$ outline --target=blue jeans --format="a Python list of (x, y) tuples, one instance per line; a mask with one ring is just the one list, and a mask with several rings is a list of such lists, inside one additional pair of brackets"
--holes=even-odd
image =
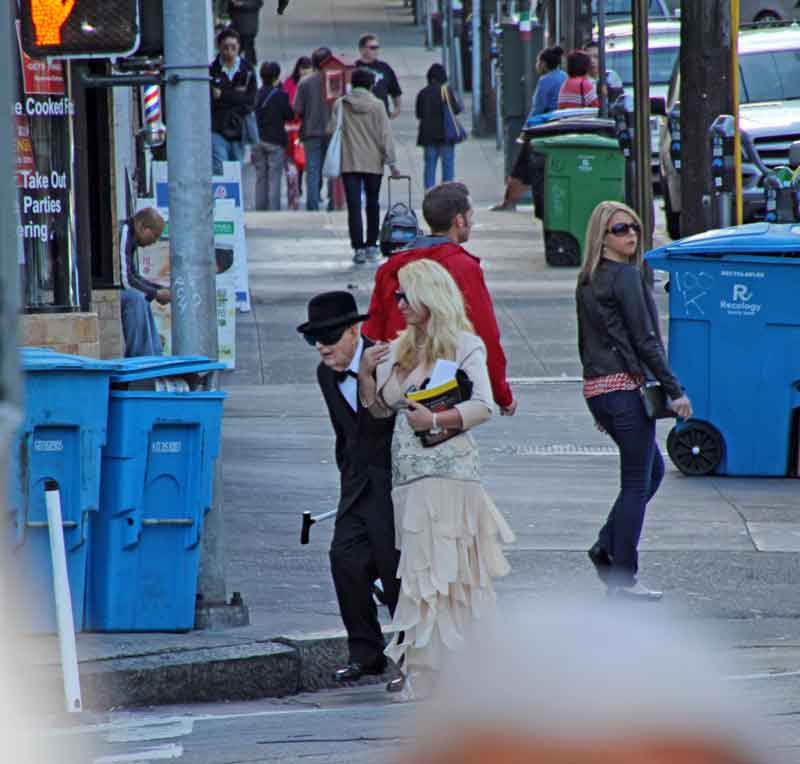
[(162, 345), (152, 312), (150, 304), (142, 292), (131, 288), (121, 290), (121, 317), (125, 350), (125, 357), (152, 356), (162, 355)]
[(223, 161), (236, 161), (241, 162), (244, 157), (244, 142), (229, 140), (219, 133), (212, 132), (212, 171), (214, 175), (221, 175), (223, 171)]
[(621, 460), (621, 489), (605, 524), (598, 534), (598, 543), (612, 558), (612, 566), (609, 581), (612, 585), (629, 586), (635, 582), (638, 569), (638, 545), (644, 521), (646, 506), (658, 490), (664, 474), (664, 462), (655, 439), (655, 421), (646, 416), (640, 394), (637, 390), (611, 392), (588, 399), (587, 403), (595, 419), (608, 433), (619, 448)]
[(437, 163), (441, 157), (442, 171), (442, 182), (448, 182), (454, 179), (455, 146), (452, 144), (438, 144), (440, 145), (424, 146), (424, 179), (425, 189), (427, 190), (436, 185), (436, 173)]
[(322, 170), (328, 143), (328, 139), (320, 137), (311, 137), (302, 140), (306, 157), (306, 210), (311, 211), (317, 211), (320, 207), (320, 193), (322, 181)]
[[(380, 214), (379, 195), (383, 175), (370, 173), (343, 173), (342, 176), (346, 197), (348, 212), (348, 227), (352, 250), (377, 246), (380, 224)], [(367, 234), (365, 239), (362, 217), (362, 203), (361, 199), (362, 189), (365, 196), (365, 208), (367, 223)]]

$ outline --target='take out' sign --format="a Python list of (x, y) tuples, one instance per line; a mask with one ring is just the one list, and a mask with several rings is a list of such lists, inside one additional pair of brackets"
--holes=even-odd
[(21, 0), (20, 15), (23, 50), (34, 58), (52, 57), (57, 58), (85, 58), (129, 55), (136, 50), (139, 40), (139, 17), (138, 0)]

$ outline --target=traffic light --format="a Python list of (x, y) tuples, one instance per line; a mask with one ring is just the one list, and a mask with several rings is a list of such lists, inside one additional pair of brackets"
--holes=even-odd
[(128, 55), (135, 51), (139, 43), (139, 23), (138, 0), (21, 0), (20, 13), (23, 50), (34, 58), (54, 57), (61, 58), (78, 58)]

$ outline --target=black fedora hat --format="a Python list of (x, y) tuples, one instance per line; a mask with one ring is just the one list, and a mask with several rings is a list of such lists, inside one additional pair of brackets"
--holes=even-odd
[(304, 334), (311, 334), (315, 332), (353, 324), (361, 322), (369, 318), (368, 314), (359, 314), (356, 302), (352, 294), (345, 291), (334, 291), (320, 294), (312, 298), (308, 305), (308, 321), (297, 327), (297, 331)]

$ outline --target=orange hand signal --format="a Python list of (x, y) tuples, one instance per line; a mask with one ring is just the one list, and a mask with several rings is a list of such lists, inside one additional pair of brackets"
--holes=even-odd
[(31, 0), (31, 15), (36, 34), (36, 44), (40, 46), (55, 45), (61, 44), (61, 28), (73, 11), (76, 0)]

